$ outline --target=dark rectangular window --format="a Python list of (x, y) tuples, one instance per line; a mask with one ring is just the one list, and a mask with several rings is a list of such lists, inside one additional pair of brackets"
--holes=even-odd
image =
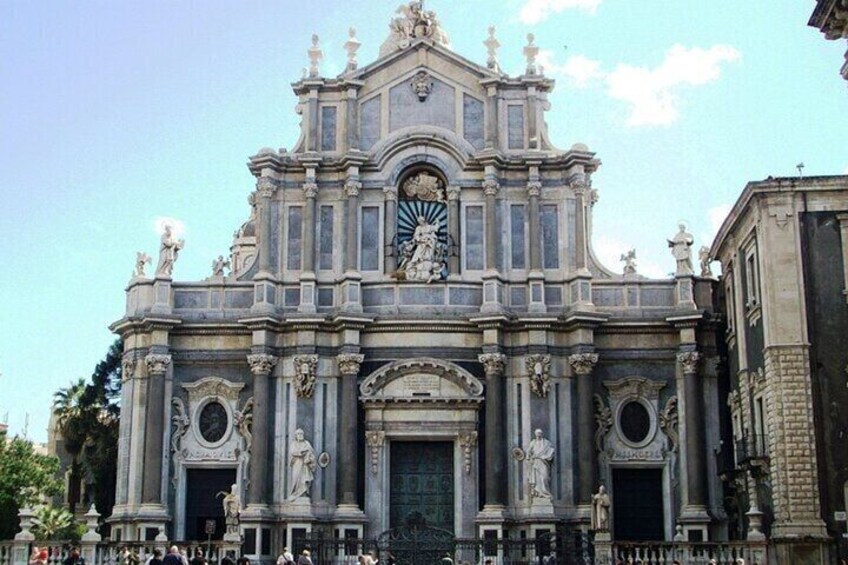
[(302, 231), (303, 227), (302, 216), (302, 207), (296, 206), (288, 207), (287, 254), (287, 261), (286, 265), (288, 270), (301, 270), (302, 252)]
[(525, 242), (525, 206), (520, 204), (511, 205), (510, 221), (511, 235), (511, 267), (514, 269), (526, 269)]
[(321, 151), (336, 151), (336, 108), (333, 106), (326, 106), (321, 108)]
[(319, 269), (324, 270), (333, 270), (333, 261), (334, 211), (333, 206), (320, 206), (320, 213), (319, 253)]
[(507, 108), (508, 134), (508, 149), (524, 149), (524, 110), (523, 106), (517, 105), (509, 105)]
[(541, 210), (542, 246), (543, 256), (543, 268), (548, 269), (554, 269), (559, 268), (559, 252), (558, 229), (558, 209), (556, 205), (542, 205)]
[(465, 268), (468, 270), (482, 270), (484, 267), (484, 236), (483, 207), (475, 205), (465, 207)]
[(375, 271), (379, 270), (379, 233), (380, 229), (379, 220), (379, 207), (366, 206), (361, 208), (361, 225), (360, 270), (365, 271)]

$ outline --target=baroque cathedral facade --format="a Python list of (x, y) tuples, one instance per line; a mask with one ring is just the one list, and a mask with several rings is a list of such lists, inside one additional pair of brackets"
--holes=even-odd
[(599, 199), (591, 178), (601, 163), (583, 143), (562, 151), (551, 144), (545, 117), (554, 84), (535, 63), (538, 48), (528, 36), (526, 72), (512, 78), (499, 69), (494, 29), (489, 30), (487, 63), (481, 66), (453, 52), (436, 16), (413, 1), (399, 10), (377, 60), (362, 67), (357, 61), (358, 40), (351, 29), (346, 72), (332, 79), (321, 74), (322, 47), (314, 36), (308, 72), (294, 84), (302, 132), (292, 151), (262, 149), (248, 161), (256, 182), (248, 220), (236, 231), (229, 260), (218, 260), (209, 279), (187, 282), (172, 280), (171, 272), (183, 243), (164, 233), (156, 273), (147, 277), (143, 254), (127, 290), (126, 314), (111, 326), (125, 341), (117, 500), (110, 522), (115, 539), (204, 539), (211, 520), (216, 538), (227, 533), (220, 495), (239, 508), (237, 528), (251, 555), (266, 556), (293, 539), (322, 531), (341, 537), (373, 537), (415, 517), (462, 538), (533, 536), (566, 523), (589, 529), (593, 494), (603, 485), (613, 500), (608, 525), (616, 539), (669, 540), (681, 533), (691, 540), (725, 539), (728, 534), (722, 487), (711, 452), (720, 445), (722, 404), (716, 336), (715, 280), (694, 274), (686, 232), (672, 241), (679, 264), (674, 278), (656, 280), (640, 276), (630, 264), (622, 276), (601, 265), (591, 250), (592, 212)]

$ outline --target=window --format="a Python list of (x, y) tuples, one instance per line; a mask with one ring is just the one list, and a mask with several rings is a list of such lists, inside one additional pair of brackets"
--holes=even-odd
[(756, 398), (754, 403), (755, 435), (753, 444), (754, 454), (761, 456), (765, 455), (766, 451), (765, 446), (766, 446), (765, 421), (764, 400), (762, 396)]
[(380, 212), (379, 207), (371, 206), (363, 206), (361, 210), (360, 263), (360, 270), (365, 271), (375, 271), (379, 270), (379, 256)]
[(319, 269), (324, 270), (333, 270), (333, 261), (334, 211), (333, 206), (320, 206), (320, 213), (319, 250)]
[(465, 252), (465, 269), (470, 270), (482, 270), (484, 267), (484, 234), (483, 207), (478, 205), (470, 205), (465, 207), (465, 240), (464, 244)]
[(510, 209), (511, 247), (511, 267), (514, 269), (526, 269), (525, 241), (526, 239), (525, 235), (526, 231), (525, 224), (525, 206), (520, 204), (513, 204)]
[(727, 315), (727, 333), (730, 334), (734, 332), (735, 324), (735, 300), (734, 283), (732, 274), (729, 270), (725, 276), (725, 291)]
[(759, 305), (759, 276), (756, 246), (752, 246), (746, 253), (745, 258), (746, 274), (746, 310), (751, 310)]
[(541, 220), (543, 263), (543, 268), (548, 269), (555, 269), (559, 268), (559, 252), (558, 229), (558, 210), (556, 205), (543, 205), (541, 208)]
[(298, 206), (293, 206), (288, 208), (287, 252), (287, 260), (286, 265), (288, 270), (295, 271), (301, 270), (302, 252), (302, 207)]
[(321, 108), (321, 151), (336, 151), (336, 108), (333, 106), (326, 106)]
[(524, 149), (524, 108), (520, 105), (510, 105), (507, 107), (508, 139), (508, 149)]

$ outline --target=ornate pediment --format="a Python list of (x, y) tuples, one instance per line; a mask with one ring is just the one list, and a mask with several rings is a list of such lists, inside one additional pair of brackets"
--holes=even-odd
[(367, 377), (359, 387), (363, 399), (436, 399), (478, 398), (482, 396), (483, 386), (480, 380), (464, 369), (452, 363), (428, 358), (415, 358), (392, 363), (379, 369)]

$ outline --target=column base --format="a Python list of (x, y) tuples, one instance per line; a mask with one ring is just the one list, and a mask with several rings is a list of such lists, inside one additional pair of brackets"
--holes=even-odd
[(265, 504), (258, 504), (250, 503), (239, 515), (239, 520), (244, 523), (253, 522), (258, 522), (271, 521), (275, 519), (275, 514), (269, 505)]
[(333, 520), (340, 522), (350, 522), (360, 524), (366, 523), (368, 519), (363, 510), (361, 510), (357, 504), (339, 504), (336, 509), (333, 515)]
[(682, 527), (682, 532), (686, 541), (694, 542), (709, 541), (709, 526), (712, 520), (705, 505), (688, 505), (684, 507), (678, 520), (679, 525)]
[(508, 519), (507, 507), (503, 505), (492, 505), (486, 504), (482, 510), (478, 514), (476, 520), (478, 524), (495, 524), (502, 523)]

